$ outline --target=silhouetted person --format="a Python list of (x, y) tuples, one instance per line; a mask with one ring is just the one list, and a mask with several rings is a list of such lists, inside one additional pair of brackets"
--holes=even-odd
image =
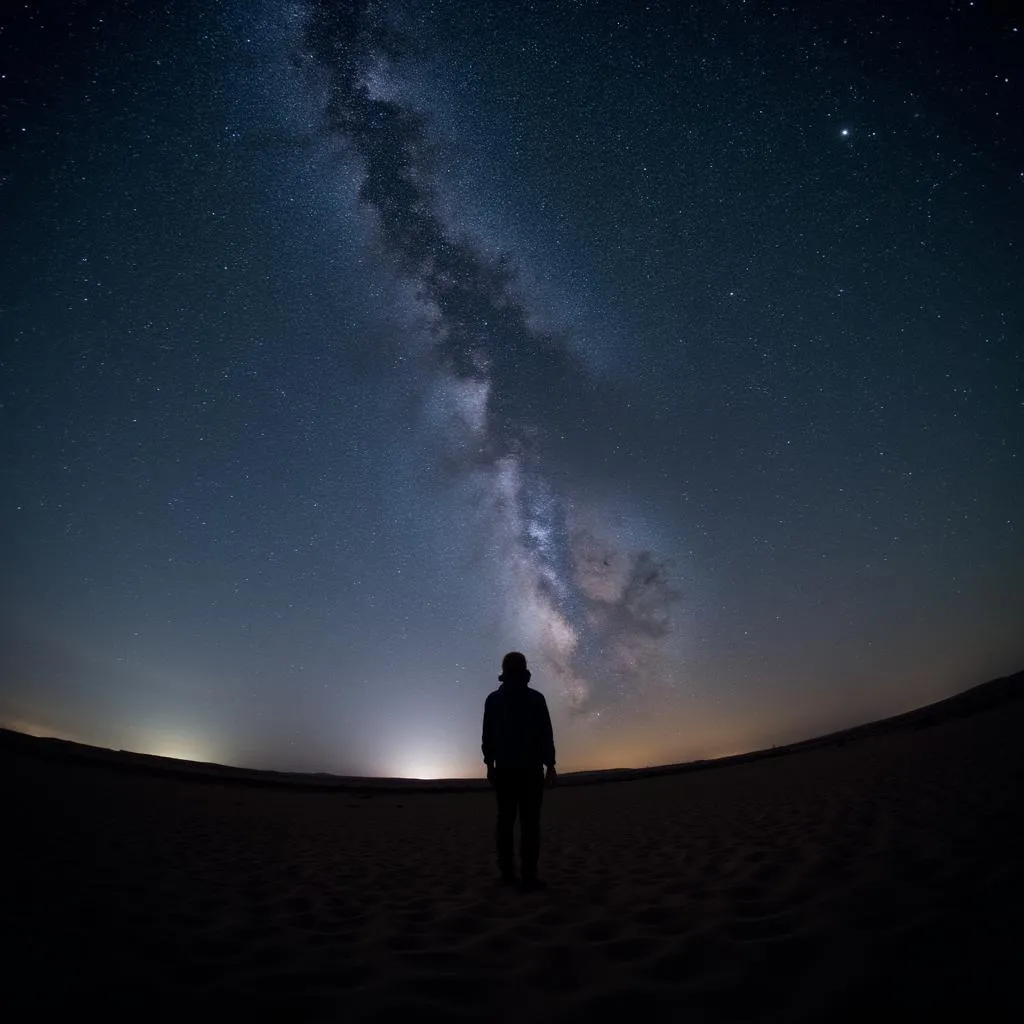
[(501, 686), (486, 697), (482, 735), (482, 751), (489, 781), (495, 790), (497, 799), (496, 842), (499, 868), (503, 882), (514, 883), (516, 879), (513, 852), (513, 834), (517, 813), (520, 820), (520, 861), (524, 888), (543, 888), (544, 884), (537, 875), (540, 840), (539, 822), (545, 779), (550, 786), (556, 782), (554, 741), (550, 717), (544, 695), (527, 687), (531, 676), (524, 654), (510, 651), (502, 660)]

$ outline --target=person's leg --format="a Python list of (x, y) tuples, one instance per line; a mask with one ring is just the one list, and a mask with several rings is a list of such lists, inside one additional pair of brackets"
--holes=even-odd
[(540, 845), (540, 815), (543, 797), (543, 772), (539, 769), (520, 776), (518, 790), (521, 834), (520, 850), (523, 881), (536, 879)]
[(517, 812), (518, 799), (514, 780), (498, 772), (495, 782), (495, 790), (497, 801), (496, 845), (499, 869), (504, 878), (514, 878), (514, 828)]

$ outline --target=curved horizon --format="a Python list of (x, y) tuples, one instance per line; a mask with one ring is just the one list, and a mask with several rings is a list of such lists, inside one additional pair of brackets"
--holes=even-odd
[[(885, 718), (856, 723), (835, 732), (799, 738), (790, 743), (748, 750), (724, 752), (716, 756), (669, 763), (567, 770), (558, 774), (572, 784), (584, 776), (589, 778), (629, 773), (629, 777), (643, 777), (651, 773), (659, 774), (705, 766), (710, 768), (727, 763), (791, 753), (828, 743), (845, 745), (847, 741), (896, 724), (917, 728), (929, 727), (943, 721), (971, 715), (1024, 696), (1024, 670), (981, 683), (932, 703), (906, 710)], [(403, 783), (430, 782), (459, 784), (478, 783), (482, 789), (486, 782), (485, 773), (463, 777), (435, 776), (379, 776), (341, 775), (324, 771), (291, 771), (280, 769), (261, 768), (195, 759), (163, 752), (100, 747), (82, 743), (70, 737), (52, 736), (28, 731), (0, 721), (0, 729), (33, 739), (58, 741), (95, 751), (176, 762), (192, 767), (224, 769), (243, 773), (242, 778), (251, 776), (284, 777), (293, 781), (306, 779), (317, 784)]]

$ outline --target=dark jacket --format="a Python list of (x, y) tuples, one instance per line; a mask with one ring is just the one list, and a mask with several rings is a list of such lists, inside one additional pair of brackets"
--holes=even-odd
[(506, 683), (486, 697), (482, 735), (482, 751), (484, 760), (489, 766), (530, 768), (542, 765), (555, 766), (555, 751), (550, 717), (544, 695), (522, 683)]

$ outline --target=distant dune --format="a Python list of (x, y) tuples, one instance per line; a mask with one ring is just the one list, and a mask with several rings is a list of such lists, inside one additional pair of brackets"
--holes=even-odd
[[(237, 767), (92, 746), (67, 740), (36, 737), (0, 728), (0, 757), (6, 748), (59, 759), (85, 759), (116, 769), (134, 770), (154, 775), (169, 774), (187, 776), (198, 781), (232, 781), (248, 785), (303, 787), (341, 791), (448, 792), (487, 789), (484, 779), (451, 779), (425, 780), (334, 775), (330, 773), (281, 772)], [(843, 745), (871, 736), (903, 729), (919, 729), (992, 709), (1024, 697), (1024, 671), (982, 683), (956, 695), (909, 712), (802, 741), (720, 758), (647, 767), (573, 772), (560, 775), (560, 786), (589, 785), (692, 772), (771, 757), (778, 757), (830, 745)]]

